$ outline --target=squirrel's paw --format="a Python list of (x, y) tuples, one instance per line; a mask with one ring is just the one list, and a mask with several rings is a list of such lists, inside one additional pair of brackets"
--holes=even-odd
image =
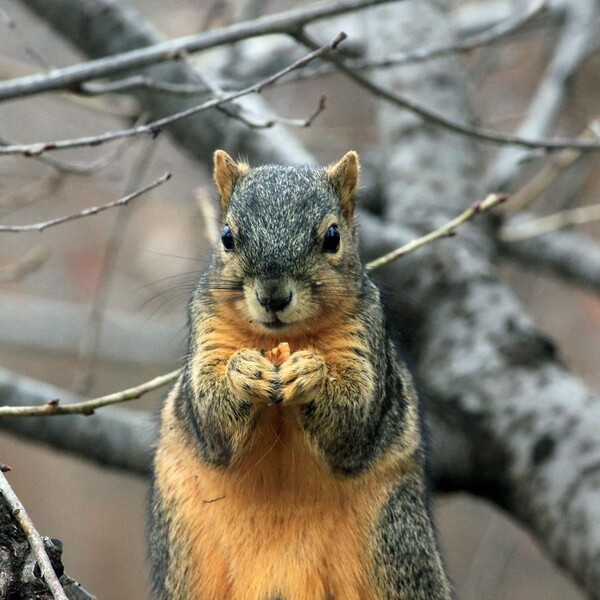
[(227, 367), (227, 377), (230, 388), (235, 397), (251, 403), (269, 403), (274, 401), (280, 394), (278, 369), (258, 351), (250, 349), (241, 349), (230, 357)]
[(295, 352), (279, 366), (279, 373), (282, 389), (282, 404), (297, 404), (311, 401), (323, 393), (327, 375), (327, 367), (325, 361), (321, 355), (309, 350)]

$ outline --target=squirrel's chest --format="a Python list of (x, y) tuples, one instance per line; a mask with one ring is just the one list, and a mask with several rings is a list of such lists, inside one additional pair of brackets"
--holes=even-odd
[(177, 473), (168, 469), (163, 470), (161, 489), (166, 501), (180, 507), (175, 526), (180, 533), (181, 553), (188, 554), (184, 564), (194, 563), (194, 576), (188, 581), (190, 598), (261, 600), (276, 598), (295, 600), (367, 600), (379, 597), (370, 586), (370, 533), (379, 509), (378, 494), (366, 481), (336, 479), (318, 460), (290, 413), (275, 409), (263, 415), (251, 443), (236, 467), (228, 470), (210, 468), (199, 460), (184, 444), (178, 445), (174, 436), (172, 444), (160, 446), (177, 454), (178, 474), (185, 473), (184, 480), (169, 482)]

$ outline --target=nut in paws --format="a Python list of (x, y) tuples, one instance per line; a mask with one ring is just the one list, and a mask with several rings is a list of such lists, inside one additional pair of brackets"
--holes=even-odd
[(309, 402), (323, 393), (327, 376), (327, 368), (324, 358), (319, 354), (309, 350), (295, 352), (279, 366), (279, 375), (282, 388), (283, 403), (288, 404)]

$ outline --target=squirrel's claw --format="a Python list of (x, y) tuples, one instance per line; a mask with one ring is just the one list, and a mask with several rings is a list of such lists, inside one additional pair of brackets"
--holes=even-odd
[(270, 403), (279, 393), (279, 375), (276, 367), (257, 350), (241, 349), (231, 356), (227, 365), (227, 377), (230, 389), (233, 395), (239, 399), (252, 403)]
[(283, 404), (297, 404), (309, 402), (323, 393), (324, 388), (327, 377), (327, 366), (323, 357), (318, 353), (308, 350), (295, 352), (279, 366), (279, 374), (282, 390)]

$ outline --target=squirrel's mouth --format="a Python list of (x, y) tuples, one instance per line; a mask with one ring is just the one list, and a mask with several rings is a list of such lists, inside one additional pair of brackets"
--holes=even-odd
[(274, 319), (268, 322), (260, 322), (261, 325), (269, 329), (279, 329), (284, 327), (289, 324), (280, 320), (276, 317), (274, 317)]

